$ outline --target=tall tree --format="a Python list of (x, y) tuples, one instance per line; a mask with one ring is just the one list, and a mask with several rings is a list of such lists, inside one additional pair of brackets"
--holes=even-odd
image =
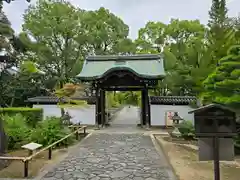
[(6, 52), (10, 50), (10, 40), (13, 36), (14, 32), (12, 28), (11, 29), (11, 24), (4, 12), (3, 13), (2, 8), (0, 5), (0, 50), (1, 52), (4, 51)]
[(36, 62), (44, 72), (52, 77), (58, 77), (59, 85), (61, 89), (65, 83), (68, 82), (70, 78), (75, 76), (76, 74), (80, 72), (82, 63), (83, 55), (83, 46), (86, 41), (86, 36), (85, 31), (86, 31), (82, 25), (81, 21), (85, 13), (83, 10), (76, 9), (75, 7), (68, 2), (62, 1), (51, 1), (39, 0), (36, 5), (32, 5), (27, 11), (24, 15), (24, 20), (23, 29), (26, 34), (36, 41), (30, 43), (30, 38), (25, 38), (25, 44), (29, 45), (30, 50), (34, 53), (33, 60), (34, 58)]
[(211, 8), (209, 12), (209, 21), (208, 25), (210, 30), (208, 34), (209, 49), (210, 48), (211, 48), (213, 53), (212, 54), (212, 61), (215, 61), (220, 59), (226, 55), (227, 54), (227, 50), (231, 47), (234, 36), (234, 30), (229, 24), (229, 19), (227, 15), (228, 10), (227, 9), (226, 4), (226, 0), (212, 0), (212, 4)]
[(12, 28), (11, 29), (11, 24), (10, 22), (3, 11), (2, 12), (2, 8), (0, 5), (0, 51), (1, 55), (8, 55), (8, 57), (1, 58), (0, 67), (0, 106), (4, 106), (6, 105), (5, 98), (5, 90), (9, 88), (9, 80), (12, 79), (11, 73), (10, 75), (7, 70), (7, 69), (13, 65), (13, 62), (9, 61), (10, 59), (10, 55), (9, 57), (12, 47), (11, 49), (11, 44), (10, 40), (13, 36), (14, 32)]
[(209, 24), (208, 24), (210, 28), (216, 27), (216, 26), (221, 28), (224, 27), (227, 19), (227, 13), (228, 11), (226, 7), (226, 0), (212, 0), (212, 4), (211, 9), (209, 12)]
[(145, 26), (144, 28), (139, 29), (138, 36), (138, 37), (135, 42), (137, 46), (137, 49), (139, 53), (161, 53), (165, 45), (166, 42), (167, 44), (167, 36), (166, 31), (167, 25), (164, 24), (160, 22), (148, 22)]
[[(85, 30), (87, 31), (85, 35), (87, 39), (86, 49), (88, 50), (88, 53), (100, 55), (107, 54), (111, 54), (120, 53), (118, 48), (119, 44), (128, 43), (129, 43), (129, 47), (131, 50), (132, 46), (132, 45), (129, 39), (127, 41), (127, 37), (129, 33), (129, 27), (118, 17), (112, 13), (107, 9), (106, 9), (102, 7), (99, 9), (94, 11), (90, 11), (86, 12), (82, 23), (85, 24)], [(130, 50), (122, 49), (124, 51), (128, 51)]]

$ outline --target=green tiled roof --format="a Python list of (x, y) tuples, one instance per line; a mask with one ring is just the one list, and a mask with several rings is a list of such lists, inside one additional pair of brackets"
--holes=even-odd
[(85, 61), (81, 72), (77, 77), (78, 78), (84, 80), (90, 80), (99, 79), (101, 78), (109, 72), (111, 72), (117, 70), (128, 70), (136, 74), (137, 76), (142, 77), (148, 79), (161, 79), (165, 76), (165, 72), (163, 62), (163, 58), (159, 55), (153, 55), (147, 54), (145, 55), (121, 56), (91, 56), (87, 57)]

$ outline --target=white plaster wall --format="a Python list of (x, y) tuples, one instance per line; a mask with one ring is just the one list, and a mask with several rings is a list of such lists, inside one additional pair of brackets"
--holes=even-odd
[(192, 114), (188, 114), (189, 110), (190, 111), (194, 109), (188, 106), (182, 105), (152, 105), (150, 106), (151, 110), (151, 125), (160, 126), (164, 126), (166, 125), (165, 120), (165, 112), (170, 111), (174, 111), (178, 112), (180, 117), (181, 117), (185, 120), (189, 120), (193, 122), (194, 122), (194, 115)]
[[(95, 105), (89, 105), (85, 107), (73, 107), (65, 108), (65, 112), (66, 110), (72, 118), (70, 122), (77, 123), (81, 122), (81, 124), (92, 125), (96, 124), (95, 123)], [(33, 105), (33, 107), (38, 108), (43, 108), (43, 113), (44, 119), (49, 116), (54, 116), (59, 117), (61, 116), (61, 112), (60, 108), (56, 105)]]

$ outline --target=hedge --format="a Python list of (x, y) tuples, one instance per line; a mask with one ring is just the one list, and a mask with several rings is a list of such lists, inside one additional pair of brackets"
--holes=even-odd
[(36, 108), (20, 107), (12, 107), (8, 108), (0, 108), (0, 114), (5, 115), (6, 115), (10, 116), (15, 115), (19, 113), (20, 114), (26, 118), (26, 122), (29, 126), (34, 127), (35, 127), (37, 123), (43, 119), (43, 109), (41, 108)]

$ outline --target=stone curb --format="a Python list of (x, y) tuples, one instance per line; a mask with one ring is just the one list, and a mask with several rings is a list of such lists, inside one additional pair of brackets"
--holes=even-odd
[(167, 163), (169, 167), (169, 170), (167, 171), (170, 178), (170, 180), (179, 180), (179, 178), (176, 173), (164, 149), (163, 148), (162, 144), (156, 139), (155, 134), (150, 134), (151, 139), (155, 148), (160, 156), (163, 156), (163, 158)]
[[(192, 151), (195, 153), (198, 153), (198, 148), (199, 150), (198, 146), (194, 145), (182, 144), (180, 144), (172, 142), (171, 143), (181, 147), (187, 150)], [(239, 163), (236, 161), (221, 161), (221, 163), (228, 165), (235, 165), (240, 167), (240, 163)], [(159, 142), (159, 140), (155, 138), (156, 140), (161, 147), (162, 147), (161, 142)], [(155, 134), (154, 135), (155, 137)]]

